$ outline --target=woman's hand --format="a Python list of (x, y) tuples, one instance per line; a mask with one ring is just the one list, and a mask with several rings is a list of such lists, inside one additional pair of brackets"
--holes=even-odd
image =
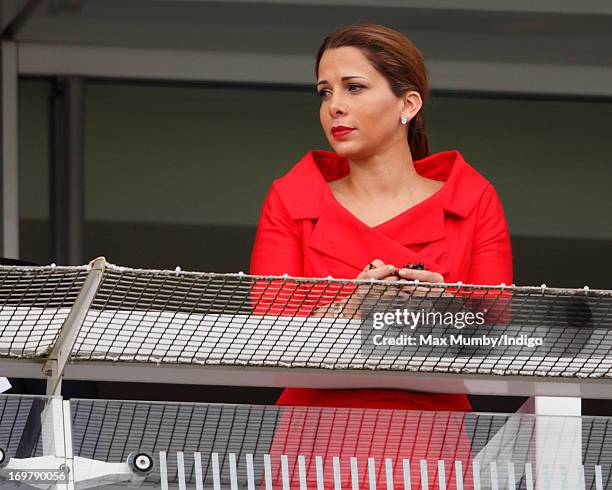
[[(438, 283), (445, 283), (444, 277), (441, 274), (431, 271), (425, 269), (421, 270), (415, 269), (403, 268), (397, 270), (397, 274), (400, 279), (409, 280), (417, 280), (421, 282)], [(436, 293), (439, 295), (446, 295), (444, 288), (438, 288), (427, 286), (408, 286), (403, 290), (409, 292), (413, 296), (427, 296), (432, 294), (430, 293)]]
[[(380, 295), (389, 296), (396, 293), (389, 291), (387, 287), (383, 285), (364, 285), (357, 286), (346, 298), (334, 302), (330, 305), (324, 305), (316, 309), (313, 316), (338, 316), (346, 318), (360, 317), (360, 308), (365, 297), (378, 291)], [(364, 267), (364, 269), (355, 278), (365, 280), (372, 279), (390, 281), (398, 281), (399, 277), (396, 274), (397, 269), (394, 265), (386, 264), (381, 259), (375, 259)]]
[[(387, 264), (379, 259), (375, 259), (364, 267), (362, 271), (357, 275), (356, 279), (363, 280), (372, 279), (393, 282), (401, 280), (418, 280), (422, 282), (437, 283), (444, 283), (444, 277), (440, 274), (432, 271), (406, 268), (399, 269), (391, 264)], [(383, 284), (361, 284), (355, 289), (350, 296), (336, 303), (338, 316), (349, 318), (357, 318), (361, 316), (361, 310), (368, 297), (375, 303), (387, 297), (390, 301), (398, 297), (397, 288), (387, 286)], [(432, 294), (445, 295), (443, 288), (433, 288), (429, 286), (420, 286), (408, 285), (401, 288), (399, 292), (400, 296), (419, 297), (429, 296)]]
[[(434, 283), (444, 283), (444, 277), (439, 273), (423, 269), (414, 269), (405, 267), (399, 269), (390, 264), (385, 264), (381, 259), (376, 259), (366, 265), (362, 271), (357, 277), (357, 279), (375, 279), (389, 281), (407, 280)], [(390, 288), (381, 285), (379, 286), (359, 286), (351, 298), (353, 304), (357, 301), (362, 301), (366, 294), (371, 294), (379, 290), (383, 291), (383, 296), (392, 297), (397, 297), (397, 292), (396, 288)], [(401, 287), (401, 293), (412, 297), (414, 296), (421, 297), (433, 294), (444, 295), (444, 288), (433, 288), (430, 286), (410, 286)]]
[[(380, 295), (392, 295), (385, 285), (367, 285), (363, 284), (356, 287), (349, 296), (342, 300), (336, 302), (336, 311), (340, 317), (349, 318), (359, 317), (361, 314), (360, 310), (365, 297), (374, 293), (378, 290)], [(396, 274), (397, 269), (394, 265), (386, 264), (381, 259), (375, 259), (364, 267), (362, 271), (357, 275), (356, 279), (363, 280), (371, 279), (398, 282), (399, 278)]]

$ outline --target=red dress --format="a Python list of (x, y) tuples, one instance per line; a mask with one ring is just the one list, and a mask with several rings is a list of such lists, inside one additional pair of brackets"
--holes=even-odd
[[(422, 262), (427, 269), (442, 274), (446, 282), (462, 281), (469, 284), (512, 284), (512, 259), (508, 229), (499, 199), (492, 185), (465, 161), (458, 151), (440, 152), (413, 163), (419, 175), (444, 182), (443, 186), (433, 195), (380, 225), (371, 228), (354, 216), (335, 199), (327, 183), (349, 174), (348, 162), (333, 152), (311, 150), (287, 174), (273, 183), (262, 207), (251, 263), (251, 274), (314, 277), (355, 278), (369, 262), (377, 258), (399, 267), (409, 262)], [(424, 416), (402, 410), (469, 411), (471, 407), (466, 396), (458, 394), (434, 394), (385, 389), (333, 390), (287, 388), (278, 400), (278, 405), (366, 408), (380, 409), (354, 413), (334, 412), (332, 423), (325, 419), (305, 425), (303, 412), (287, 412), (276, 431), (270, 454), (276, 461), (282, 453), (290, 457), (292, 483), (296, 481), (296, 459), (298, 454), (307, 455), (307, 482), (314, 487), (312, 462), (314, 455), (321, 454), (325, 462), (325, 478), (331, 482), (332, 456), (340, 456), (342, 481), (345, 485), (350, 477), (348, 456), (358, 457), (360, 480), (368, 457), (374, 457), (378, 468), (376, 480), (382, 489), (384, 472), (380, 466), (386, 457), (392, 458), (396, 486), (401, 480), (402, 457), (412, 460), (413, 489), (421, 488), (419, 471), (415, 468), (421, 459), (426, 460), (430, 475), (430, 485), (437, 481), (437, 460), (446, 460), (446, 488), (456, 488), (452, 459), (464, 462), (464, 489), (471, 488), (471, 476), (467, 473), (472, 454), (470, 444), (464, 432), (462, 419), (439, 414), (446, 422), (431, 424), (424, 421), (415, 424), (411, 418)], [(343, 416), (359, 418), (359, 432), (347, 429)], [(376, 445), (372, 439), (377, 433), (386, 440)], [(354, 444), (346, 444), (346, 437), (355, 439)], [(331, 451), (330, 441), (335, 441), (337, 448)], [(275, 473), (281, 471), (275, 462)]]
[[(508, 229), (499, 198), (493, 186), (462, 158), (458, 151), (439, 152), (413, 163), (419, 175), (445, 182), (438, 191), (426, 199), (380, 225), (370, 227), (354, 216), (335, 199), (328, 183), (349, 174), (348, 161), (329, 151), (310, 151), (284, 176), (274, 181), (263, 204), (252, 255), (250, 273), (261, 275), (283, 275), (313, 277), (355, 278), (369, 262), (377, 258), (399, 267), (410, 262), (422, 262), (427, 269), (442, 274), (446, 282), (462, 281), (468, 284), (512, 284), (512, 258)], [(277, 402), (282, 405), (417, 409), (422, 410), (471, 410), (465, 395), (415, 393), (403, 390), (321, 390), (288, 388)]]

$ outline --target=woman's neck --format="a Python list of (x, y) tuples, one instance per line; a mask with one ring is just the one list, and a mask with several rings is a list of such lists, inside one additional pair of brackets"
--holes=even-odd
[(395, 148), (364, 159), (355, 159), (349, 160), (350, 173), (346, 178), (345, 184), (347, 190), (356, 197), (372, 201), (383, 197), (390, 198), (405, 193), (418, 185), (420, 178), (414, 167), (412, 156), (407, 145), (399, 150)]

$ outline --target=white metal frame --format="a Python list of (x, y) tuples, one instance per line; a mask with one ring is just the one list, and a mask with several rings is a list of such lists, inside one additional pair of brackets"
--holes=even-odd
[[(415, 373), (367, 370), (357, 371), (301, 368), (221, 366), (203, 366), (179, 364), (166, 364), (157, 366), (152, 363), (130, 362), (128, 370), (125, 363), (90, 361), (73, 363), (68, 361), (64, 368), (62, 379), (105, 381), (144, 382), (189, 384), (232, 385), (259, 387), (296, 387), (345, 388), (349, 382), (351, 386), (359, 385), (365, 388), (395, 388), (428, 392), (480, 394), (484, 395), (553, 397), (553, 402), (558, 407), (563, 407), (563, 400), (579, 398), (612, 399), (612, 379), (591, 379), (545, 378), (522, 376), (511, 376), (495, 377), (475, 374)], [(0, 373), (9, 377), (22, 377), (43, 378), (42, 364), (34, 360), (21, 360), (2, 359), (0, 363)], [(572, 401), (565, 415), (576, 415), (575, 401)]]
[(70, 312), (63, 325), (58, 338), (53, 347), (43, 368), (43, 371), (48, 378), (47, 385), (47, 395), (52, 396), (59, 396), (61, 393), (61, 383), (65, 366), (81, 327), (103, 277), (106, 262), (104, 258), (97, 258), (92, 263), (86, 280)]
[[(43, 456), (26, 458), (11, 458), (6, 465), (0, 468), (0, 477), (16, 471), (26, 471), (59, 470), (64, 464), (68, 469), (66, 481), (52, 486), (55, 490), (73, 490), (77, 488), (81, 489), (123, 482), (130, 482), (133, 486), (143, 482), (145, 475), (134, 472), (127, 462), (121, 463), (112, 463), (85, 458), (73, 455), (72, 438), (72, 430), (70, 401), (57, 397), (48, 398), (45, 407), (40, 415), (42, 432)], [(28, 484), (40, 488), (49, 488), (49, 484), (33, 483)]]
[[(67, 363), (64, 372), (64, 379), (78, 379), (139, 382), (175, 383), (272, 387), (316, 387), (324, 389), (341, 389), (351, 385), (366, 388), (406, 389), (427, 392), (450, 393), (463, 393), (506, 396), (553, 396), (560, 408), (568, 397), (598, 398), (612, 398), (612, 380), (571, 380), (564, 378), (543, 378), (523, 376), (512, 376), (494, 377), (486, 375), (435, 373), (415, 373), (367, 370), (333, 370), (304, 368), (260, 367), (171, 365), (156, 366), (152, 364), (129, 362), (129, 370), (124, 363), (96, 362)], [(577, 415), (573, 407), (564, 415)]]

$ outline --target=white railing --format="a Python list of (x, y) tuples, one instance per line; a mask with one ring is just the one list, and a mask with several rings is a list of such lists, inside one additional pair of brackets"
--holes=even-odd
[(0, 395), (0, 450), (5, 458), (0, 464), (0, 486), (21, 481), (40, 488), (70, 489), (74, 488), (140, 486), (147, 488), (278, 489), (369, 489), (439, 490), (532, 489), (601, 490), (611, 488), (612, 417), (561, 417), (524, 414), (500, 414), (305, 407), (287, 407), (108, 400), (88, 400)]
[[(48, 394), (60, 394), (62, 378), (236, 385), (335, 388), (393, 388), (460, 393), (612, 398), (612, 291), (539, 287), (489, 286), (277, 277), (133, 269), (115, 266), (100, 258), (83, 267), (0, 267), (0, 374), (18, 377), (48, 377)], [(501, 340), (497, 345), (377, 345), (372, 339), (381, 332), (389, 338), (397, 324), (379, 331), (374, 325), (375, 313), (410, 310), (442, 315), (483, 314), (484, 325), (458, 327), (454, 324), (418, 325), (417, 329), (397, 330), (417, 336), (420, 331), (434, 337), (491, 338)], [(541, 339), (541, 346), (517, 345), (518, 339)]]

